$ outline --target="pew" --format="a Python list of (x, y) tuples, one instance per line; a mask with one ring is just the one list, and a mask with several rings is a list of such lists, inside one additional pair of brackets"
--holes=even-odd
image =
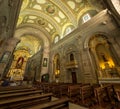
[(69, 109), (69, 99), (67, 98), (62, 99), (64, 98), (60, 99), (49, 102), (42, 104), (34, 106), (32, 106), (29, 108), (26, 109)]
[(85, 106), (89, 107), (93, 105), (94, 105), (95, 100), (94, 91), (93, 92), (92, 87), (93, 86), (87, 85), (80, 87), (80, 102), (82, 103), (79, 103)]
[(115, 102), (115, 100), (117, 97), (114, 87), (112, 84), (110, 84), (103, 87), (107, 88), (106, 89), (110, 102)]
[(114, 87), (110, 84), (108, 85), (103, 86), (96, 88), (95, 89), (95, 98), (96, 96), (98, 106), (106, 108), (109, 108), (113, 106), (113, 107), (115, 106), (111, 103), (113, 103), (112, 100), (114, 100), (113, 96), (115, 95), (114, 91)]
[(35, 95), (27, 96), (17, 97), (19, 98), (8, 99), (0, 101), (0, 108), (11, 109), (19, 109), (25, 107), (29, 105), (29, 106), (32, 105), (40, 103), (42, 103), (46, 102), (51, 101), (51, 98), (53, 94), (52, 93), (48, 93), (48, 94)]
[(0, 91), (6, 91), (15, 90), (24, 89), (33, 88), (30, 86), (26, 86), (22, 85), (24, 86), (5, 86), (7, 87), (0, 86)]
[(62, 84), (60, 88), (61, 90), (60, 97), (67, 96), (68, 94), (68, 90), (69, 84)]
[(24, 88), (26, 89), (21, 89), (17, 90), (19, 89), (15, 90), (11, 90), (1, 91), (0, 89), (0, 95), (12, 93), (17, 93), (29, 91), (35, 91), (37, 89), (33, 88)]
[(69, 97), (71, 102), (74, 103), (79, 103), (80, 93), (80, 85), (72, 85), (68, 87), (68, 97)]
[(18, 97), (27, 96), (29, 95), (30, 97), (30, 95), (41, 94), (43, 92), (40, 90), (33, 91), (35, 90), (31, 91), (29, 91), (16, 93), (12, 93), (4, 94), (0, 96), (0, 101), (4, 99), (9, 99), (17, 97), (16, 98)]

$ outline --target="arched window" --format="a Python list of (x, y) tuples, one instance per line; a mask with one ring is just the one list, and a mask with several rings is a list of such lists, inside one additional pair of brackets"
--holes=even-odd
[(91, 17), (88, 13), (86, 14), (82, 17), (83, 21), (83, 23), (84, 23), (91, 19)]
[(65, 35), (69, 34), (69, 32), (70, 34), (72, 30), (71, 27), (68, 27), (65, 32)]
[(70, 55), (70, 61), (74, 61), (74, 56), (72, 52)]
[(59, 36), (56, 36), (54, 40), (54, 43), (57, 43), (59, 39)]

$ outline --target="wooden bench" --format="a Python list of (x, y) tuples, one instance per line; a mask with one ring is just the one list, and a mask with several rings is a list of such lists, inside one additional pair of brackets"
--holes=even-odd
[(69, 97), (71, 102), (75, 103), (79, 103), (80, 91), (80, 85), (72, 85), (68, 87), (68, 97)]
[(26, 109), (69, 109), (69, 99), (67, 98), (63, 98), (65, 99), (60, 99), (56, 100), (46, 103), (34, 106), (33, 106), (29, 108)]
[(21, 89), (17, 90), (19, 89), (15, 90), (12, 90), (0, 91), (0, 95), (12, 93), (17, 93), (29, 91), (35, 91), (37, 89), (33, 88), (27, 88), (25, 89)]
[(92, 90), (92, 86), (88, 85), (86, 85), (81, 87), (80, 88), (80, 100), (82, 104), (89, 107), (89, 106), (93, 105), (94, 101), (93, 101), (95, 97), (94, 95), (94, 91)]
[(43, 92), (40, 90), (35, 90), (37, 91), (32, 90), (30, 91), (22, 92), (16, 93), (12, 93), (4, 94), (0, 96), (0, 101), (4, 99), (11, 99), (12, 98), (25, 96), (28, 95), (26, 96), (30, 95), (29, 96), (31, 95), (40, 94)]
[(63, 97), (68, 95), (68, 90), (69, 84), (62, 84), (60, 87), (61, 90), (60, 97)]
[(52, 93), (48, 93), (48, 94), (35, 95), (31, 96), (33, 95), (29, 96), (24, 96), (16, 98), (3, 100), (4, 101), (0, 101), (0, 108), (16, 109), (22, 108), (28, 106), (34, 105), (35, 104), (42, 103), (46, 102), (51, 101), (51, 98), (53, 94)]
[(31, 88), (33, 87), (23, 86), (4, 86), (6, 87), (0, 86), (0, 91), (8, 91), (13, 90), (26, 89)]
[(107, 104), (109, 100), (108, 91), (107, 93), (106, 87), (97, 87), (99, 88), (95, 88), (94, 93), (95, 91), (95, 95), (98, 105), (102, 106)]

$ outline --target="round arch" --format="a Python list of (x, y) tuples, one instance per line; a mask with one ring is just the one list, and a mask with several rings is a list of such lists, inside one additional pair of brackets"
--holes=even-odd
[[(43, 59), (46, 58), (48, 59), (47, 61), (47, 65), (49, 61), (49, 58), (50, 44), (49, 39), (47, 37), (43, 32), (36, 28), (30, 27), (25, 26), (27, 27), (18, 28), (15, 32), (15, 33), (14, 37), (20, 39), (20, 37), (25, 35), (28, 34), (38, 37), (43, 41)], [(47, 66), (47, 67), (42, 66), (41, 69), (41, 76), (44, 74), (48, 73), (48, 65)]]

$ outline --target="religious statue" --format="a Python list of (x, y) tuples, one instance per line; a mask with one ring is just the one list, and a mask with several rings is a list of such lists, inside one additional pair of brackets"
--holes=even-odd
[(24, 58), (23, 57), (19, 57), (16, 64), (16, 68), (19, 68), (17, 69), (22, 68), (23, 62), (24, 62)]

